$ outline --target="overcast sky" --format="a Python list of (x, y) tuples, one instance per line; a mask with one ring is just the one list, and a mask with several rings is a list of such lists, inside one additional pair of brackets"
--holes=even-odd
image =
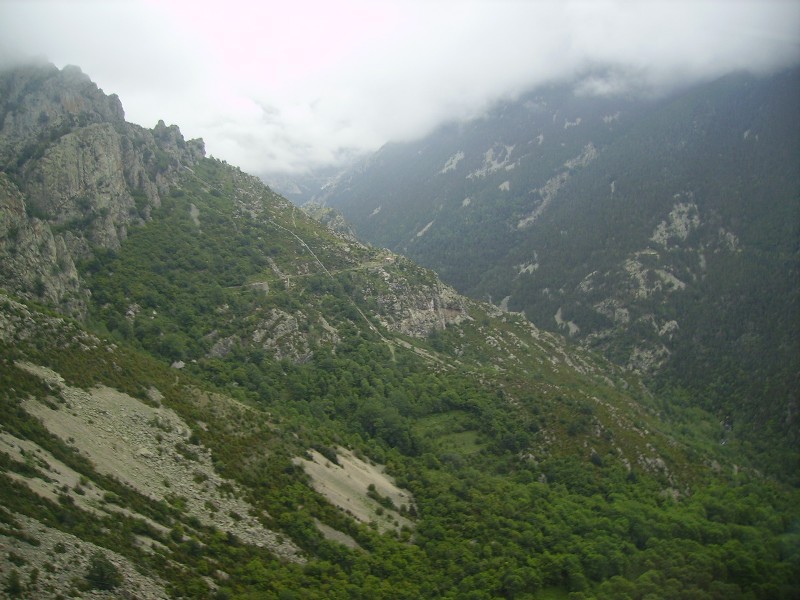
[[(295, 171), (336, 162), (354, 151), (374, 150), (387, 141), (421, 136), (444, 120), (478, 114), (493, 101), (556, 78), (567, 77), (591, 65), (615, 64), (634, 77), (637, 85), (657, 88), (720, 75), (733, 69), (770, 70), (800, 61), (800, 0), (677, 0), (557, 1), (493, 0), (282, 0), (278, 1), (126, 0), (0, 0), (0, 53), (6, 56), (42, 56), (59, 66), (78, 64), (105, 92), (119, 94), (128, 120), (150, 128), (160, 119), (179, 125), (186, 138), (204, 137), (208, 153), (257, 174), (269, 171)], [(619, 89), (626, 80), (596, 82), (595, 90)]]

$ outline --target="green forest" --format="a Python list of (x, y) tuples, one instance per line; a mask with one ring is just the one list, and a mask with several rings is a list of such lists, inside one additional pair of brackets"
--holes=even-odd
[(433, 270), (462, 293), (522, 312), (540, 327), (568, 335), (577, 344), (601, 353), (617, 364), (641, 372), (648, 385), (673, 405), (701, 406), (729, 425), (731, 439), (737, 439), (759, 465), (779, 477), (796, 477), (799, 441), (796, 417), (800, 369), (798, 291), (800, 287), (800, 170), (798, 166), (800, 124), (795, 115), (800, 78), (797, 67), (765, 76), (736, 73), (647, 101), (628, 97), (589, 98), (575, 93), (571, 83), (541, 87), (515, 101), (502, 102), (484, 117), (438, 129), (421, 140), (386, 145), (366, 166), (353, 170), (323, 196), (327, 205), (340, 210), (363, 238), (405, 254)]
[[(491, 313), (486, 305), (469, 303), (469, 319), (417, 339), (387, 330), (380, 320), (375, 290), (392, 284), (374, 274), (378, 267), (410, 285), (429, 285), (433, 274), (401, 258), (387, 267), (378, 250), (355, 243), (344, 253), (342, 241), (236, 169), (207, 158), (181, 175), (148, 224), (132, 230), (119, 252), (99, 251), (79, 267), (92, 291), (89, 327), (100, 343), (86, 344), (79, 324), (32, 305), (28, 309), (7, 297), (1, 306), (5, 320), (29, 319), (41, 335), (3, 341), (0, 391), (3, 432), (34, 442), (107, 491), (104, 502), (126, 507), (147, 518), (98, 517), (78, 508), (67, 493), (54, 502), (41, 498), (10, 474), (30, 472), (31, 466), (0, 454), (4, 468), (0, 516), (4, 534), (14, 536), (16, 512), (129, 557), (141, 571), (161, 578), (174, 598), (610, 598), (796, 598), (800, 592), (800, 499), (796, 489), (742, 464), (740, 449), (719, 443), (725, 428), (700, 406), (669, 403), (611, 364), (544, 334), (512, 360), (498, 345), (525, 338), (523, 318)], [(102, 383), (148, 402), (148, 389), (158, 388), (166, 404), (194, 426), (184, 452), (190, 462), (197, 446), (210, 449), (216, 471), (240, 485), (250, 503), (269, 516), (265, 524), (293, 540), (307, 556), (303, 565), (289, 562), (185, 515), (181, 496), (156, 501), (95, 470), (91, 463), (20, 407), (29, 396), (59, 406), (54, 390), (18, 366), (20, 360), (50, 366), (70, 384), (87, 390)], [(313, 448), (335, 462), (338, 448), (349, 448), (367, 460), (384, 464), (398, 485), (411, 491), (415, 503), (402, 511), (413, 525), (382, 533), (374, 524), (360, 523), (322, 499), (293, 459)], [(118, 574), (97, 556), (83, 579), (75, 581), (72, 590), (115, 589)], [(281, 344), (268, 349), (254, 341), (252, 332), (279, 313), (295, 320)], [(37, 587), (21, 566), (2, 577), (8, 597), (33, 597)], [(230, 198), (249, 185), (263, 209), (248, 212)], [(235, 418), (208, 399), (220, 393), (249, 408)], [(349, 535), (358, 545), (351, 549), (321, 535), (320, 521)], [(135, 539), (157, 540), (159, 552), (145, 552)], [(582, 368), (552, 357), (568, 356)], [(332, 340), (321, 319), (338, 333)]]

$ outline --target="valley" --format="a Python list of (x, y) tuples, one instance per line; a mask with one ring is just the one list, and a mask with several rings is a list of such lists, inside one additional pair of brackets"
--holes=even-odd
[[(523, 314), (509, 289), (508, 310), (462, 294), (406, 256), (359, 241), (341, 220), (321, 210), (305, 212), (241, 169), (205, 155), (203, 140), (185, 140), (177, 126), (142, 127), (125, 122), (119, 98), (107, 96), (80, 71), (40, 63), (0, 74), (0, 589), (2, 597), (276, 598), (545, 598), (795, 598), (800, 570), (798, 491), (786, 466), (795, 456), (766, 428), (764, 445), (774, 445), (774, 455), (750, 451), (735, 425), (741, 412), (726, 420), (685, 388), (659, 389), (637, 373)], [(652, 261), (704, 227), (689, 196), (675, 200), (647, 229), (650, 253), (634, 243), (620, 267), (646, 300), (689, 284), (691, 277)], [(505, 143), (472, 165), (448, 148), (433, 165), (445, 177), (467, 168), (477, 182), (499, 175), (515, 190), (514, 144)], [(579, 139), (551, 162), (558, 172), (587, 170), (601, 160)], [(549, 252), (537, 248), (512, 259), (520, 280), (554, 271)], [(726, 244), (743, 247), (747, 237), (714, 227), (719, 246), (704, 246), (709, 277)], [(560, 294), (547, 305), (548, 317), (591, 331)], [(619, 321), (642, 319), (635, 307), (611, 294), (596, 301)], [(425, 215), (402, 235), (415, 243), (433, 238), (441, 221)], [(577, 271), (588, 295), (620, 285), (601, 270), (591, 276)], [(551, 205), (519, 232), (541, 226), (570, 186), (550, 183)], [(556, 124), (570, 135), (590, 121), (583, 111)], [(486, 200), (476, 193), (471, 204), (458, 197), (452, 203), (468, 210)], [(665, 337), (675, 333), (666, 320), (656, 322)], [(622, 175), (609, 189), (616, 195), (624, 191)], [(765, 468), (764, 457), (777, 457), (773, 470)]]
[[(597, 351), (624, 368), (641, 374), (649, 386), (678, 403), (689, 397), (732, 426), (731, 440), (753, 451), (752, 458), (776, 473), (796, 472), (797, 424), (800, 319), (797, 310), (800, 170), (797, 165), (800, 133), (794, 107), (800, 94), (800, 77), (796, 68), (758, 77), (739, 72), (658, 97), (584, 94), (580, 79), (540, 88), (496, 106), (477, 119), (444, 125), (420, 140), (390, 144), (321, 187), (311, 201), (341, 212), (363, 239), (405, 255), (430, 268), (461, 293), (525, 315), (539, 327), (565, 335), (581, 347)], [(762, 440), (781, 440), (782, 451)]]

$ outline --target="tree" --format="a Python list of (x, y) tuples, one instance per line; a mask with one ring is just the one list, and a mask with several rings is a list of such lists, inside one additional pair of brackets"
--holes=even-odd
[(89, 567), (85, 577), (91, 588), (103, 590), (111, 590), (122, 584), (123, 578), (119, 570), (103, 553), (98, 551), (91, 556)]
[(4, 590), (9, 596), (14, 597), (18, 596), (22, 593), (23, 589), (19, 573), (16, 569), (12, 569), (7, 578)]

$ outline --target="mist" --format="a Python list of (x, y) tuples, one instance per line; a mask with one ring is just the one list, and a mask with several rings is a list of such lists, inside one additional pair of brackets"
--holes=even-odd
[(49, 1), (26, 2), (7, 0), (0, 5), (0, 53), (5, 61), (41, 56), (59, 66), (78, 64), (105, 92), (119, 94), (129, 120), (150, 128), (160, 119), (179, 125), (185, 137), (204, 137), (209, 153), (255, 173), (297, 173), (338, 163), (390, 141), (419, 138), (444, 121), (478, 116), (494, 103), (544, 83), (571, 80), (600, 66), (605, 74), (578, 80), (575, 91), (583, 94), (664, 93), (676, 86), (713, 78), (738, 69), (762, 74), (800, 62), (800, 3), (789, 1), (641, 1), (549, 2), (499, 1), (322, 2), (266, 3), (254, 6), (247, 2)]

